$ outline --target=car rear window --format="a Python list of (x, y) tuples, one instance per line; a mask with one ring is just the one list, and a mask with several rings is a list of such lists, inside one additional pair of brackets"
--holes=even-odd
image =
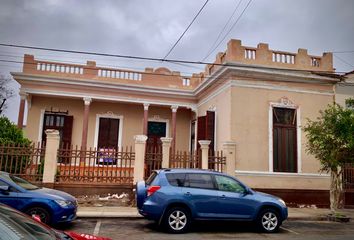
[(166, 174), (166, 177), (170, 185), (179, 187), (183, 187), (184, 186), (185, 178), (186, 174), (184, 173), (170, 173)]
[(215, 189), (215, 188), (212, 176), (208, 174), (198, 174), (190, 173), (189, 175), (188, 173), (184, 184), (185, 187), (197, 188), (208, 189)]
[(152, 172), (148, 179), (145, 181), (146, 185), (150, 185), (158, 174), (156, 173), (158, 172), (153, 171), (155, 172)]

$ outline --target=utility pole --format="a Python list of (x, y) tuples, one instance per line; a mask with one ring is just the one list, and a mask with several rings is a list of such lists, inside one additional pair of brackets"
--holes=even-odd
[(0, 115), (2, 113), (4, 104), (5, 104), (6, 100), (7, 99), (3, 99), (3, 100), (0, 106)]

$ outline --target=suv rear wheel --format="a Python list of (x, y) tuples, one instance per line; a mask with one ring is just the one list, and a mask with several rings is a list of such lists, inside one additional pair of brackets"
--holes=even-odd
[(271, 233), (277, 232), (278, 231), (281, 224), (278, 213), (274, 210), (270, 208), (269, 208), (261, 211), (259, 215), (258, 220), (257, 222), (258, 226), (262, 232)]
[(169, 232), (174, 233), (182, 233), (186, 232), (189, 228), (191, 223), (191, 217), (189, 211), (182, 207), (174, 207), (170, 209), (169, 209), (166, 214), (163, 221), (164, 225)]

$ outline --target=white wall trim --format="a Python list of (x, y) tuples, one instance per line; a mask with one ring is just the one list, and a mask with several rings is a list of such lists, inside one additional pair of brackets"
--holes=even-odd
[(38, 141), (40, 144), (41, 147), (42, 143), (42, 137), (43, 127), (44, 119), (45, 109), (41, 109), (40, 112), (39, 125), (38, 132), (39, 130), (38, 135)]
[(236, 176), (264, 176), (275, 177), (273, 176), (282, 177), (303, 177), (322, 178), (329, 178), (330, 176), (329, 174), (323, 173), (289, 173), (275, 172), (257, 171), (251, 171), (235, 170)]
[[(297, 146), (297, 173), (301, 173), (302, 171), (302, 162), (301, 151), (302, 147), (301, 140), (301, 118), (300, 114), (301, 114), (299, 106), (294, 104), (290, 101), (285, 103), (281, 100), (280, 102), (271, 102), (269, 103), (268, 118), (268, 128), (269, 150), (269, 172), (274, 172), (273, 169), (273, 108), (276, 107), (295, 109), (296, 111), (296, 120), (297, 124), (296, 128)], [(284, 99), (286, 98), (281, 98)]]
[(199, 107), (217, 96), (226, 90), (231, 87), (239, 87), (248, 88), (263, 89), (279, 91), (283, 91), (300, 93), (311, 94), (330, 96), (334, 96), (334, 92), (332, 91), (325, 91), (307, 90), (299, 88), (293, 88), (285, 86), (278, 86), (274, 84), (259, 83), (255, 83), (247, 80), (232, 80), (228, 82), (227, 82), (211, 94), (206, 97), (202, 99), (198, 102), (197, 107)]
[(259, 83), (256, 83), (245, 80), (232, 80), (231, 82), (231, 86), (243, 87), (248, 88), (254, 88), (272, 90), (278, 90), (291, 92), (302, 93), (313, 94), (322, 95), (333, 96), (335, 92), (331, 91), (309, 90), (308, 90), (300, 88), (284, 86), (280, 86), (275, 84)]
[(220, 94), (226, 90), (231, 87), (231, 83), (230, 81), (226, 83), (219, 88), (211, 94), (204, 98), (205, 99), (199, 99), (201, 100), (197, 103), (197, 107), (199, 107), (206, 103)]
[(100, 114), (96, 114), (95, 132), (94, 137), (94, 147), (97, 148), (98, 148), (98, 144), (99, 126), (99, 122), (100, 118), (106, 118), (119, 119), (118, 140), (118, 149), (122, 147), (122, 141), (123, 121), (124, 117), (121, 115), (117, 115), (111, 112), (106, 112), (108, 113)]
[(170, 137), (169, 126), (169, 119), (159, 118), (148, 118), (148, 122), (162, 122), (166, 123), (166, 136), (164, 137)]
[(102, 80), (98, 81), (93, 79), (91, 79), (61, 78), (46, 75), (48, 76), (31, 75), (20, 73), (14, 73), (13, 72), (14, 76), (21, 78), (18, 80), (30, 81), (31, 83), (35, 82), (56, 83), (73, 85), (82, 86), (82, 85), (87, 86), (113, 89), (126, 90), (137, 92), (165, 94), (169, 95), (174, 94), (178, 97), (193, 97), (193, 90), (183, 89), (162, 88), (160, 87), (144, 85), (127, 84), (116, 82), (118, 83), (114, 83), (107, 81)]
[(177, 105), (180, 107), (190, 108), (192, 109), (196, 107), (196, 105), (194, 104), (188, 104), (181, 102), (174, 102), (158, 101), (154, 101), (149, 99), (135, 98), (125, 97), (109, 96), (97, 95), (95, 94), (89, 95), (82, 93), (76, 93), (52, 91), (44, 90), (37, 90), (29, 88), (22, 88), (25, 92), (33, 94), (47, 95), (50, 96), (60, 96), (78, 98), (88, 97), (93, 99), (102, 100), (113, 101), (124, 102), (135, 103), (139, 103), (143, 104), (147, 102), (152, 105), (157, 105), (166, 106)]

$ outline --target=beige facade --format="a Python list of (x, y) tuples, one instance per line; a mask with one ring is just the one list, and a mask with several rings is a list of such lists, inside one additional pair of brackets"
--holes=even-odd
[(345, 79), (344, 81), (337, 84), (336, 87), (336, 94), (335, 99), (336, 97), (336, 103), (344, 107), (346, 106), (345, 100), (348, 99), (354, 99), (354, 71), (350, 72), (345, 75)]
[[(40, 61), (29, 55), (25, 55), (23, 73), (13, 73), (14, 78), (21, 84), (21, 91), (27, 100), (29, 108), (25, 130), (27, 136), (34, 141), (41, 141), (44, 113), (65, 111), (74, 117), (73, 123), (71, 143), (80, 146), (87, 138), (87, 147), (98, 147), (99, 118), (119, 119), (119, 129), (118, 146), (129, 146), (134, 144), (133, 136), (144, 134), (146, 122), (166, 122), (166, 136), (175, 139), (175, 150), (191, 151), (192, 141), (203, 140), (212, 140), (214, 150), (222, 150), (225, 142), (236, 143), (236, 168), (235, 175), (252, 187), (258, 188), (291, 189), (315, 189), (324, 190), (329, 189), (329, 176), (319, 172), (319, 161), (305, 152), (306, 138), (301, 126), (305, 124), (307, 118), (313, 119), (317, 117), (320, 109), (324, 109), (335, 98), (334, 85), (339, 81), (332, 75), (325, 75), (321, 73), (333, 72), (332, 53), (325, 53), (321, 56), (309, 56), (306, 49), (299, 49), (298, 53), (292, 53), (270, 50), (267, 44), (260, 44), (255, 48), (242, 46), (240, 40), (230, 40), (226, 51), (218, 54), (215, 63), (206, 66), (205, 72), (194, 74), (190, 76), (181, 76), (179, 72), (161, 68), (156, 69), (146, 68), (144, 72), (137, 72), (126, 70), (102, 68), (97, 67), (95, 62), (88, 61), (86, 65), (69, 65), (64, 63)], [(274, 150), (275, 132), (274, 108), (293, 114), (291, 130), (291, 145), (283, 148), (291, 153), (293, 164), (288, 172), (277, 170)], [(201, 117), (206, 116), (212, 111), (213, 120), (206, 123), (206, 139), (201, 139)], [(194, 139), (190, 137), (194, 129), (196, 133)]]

